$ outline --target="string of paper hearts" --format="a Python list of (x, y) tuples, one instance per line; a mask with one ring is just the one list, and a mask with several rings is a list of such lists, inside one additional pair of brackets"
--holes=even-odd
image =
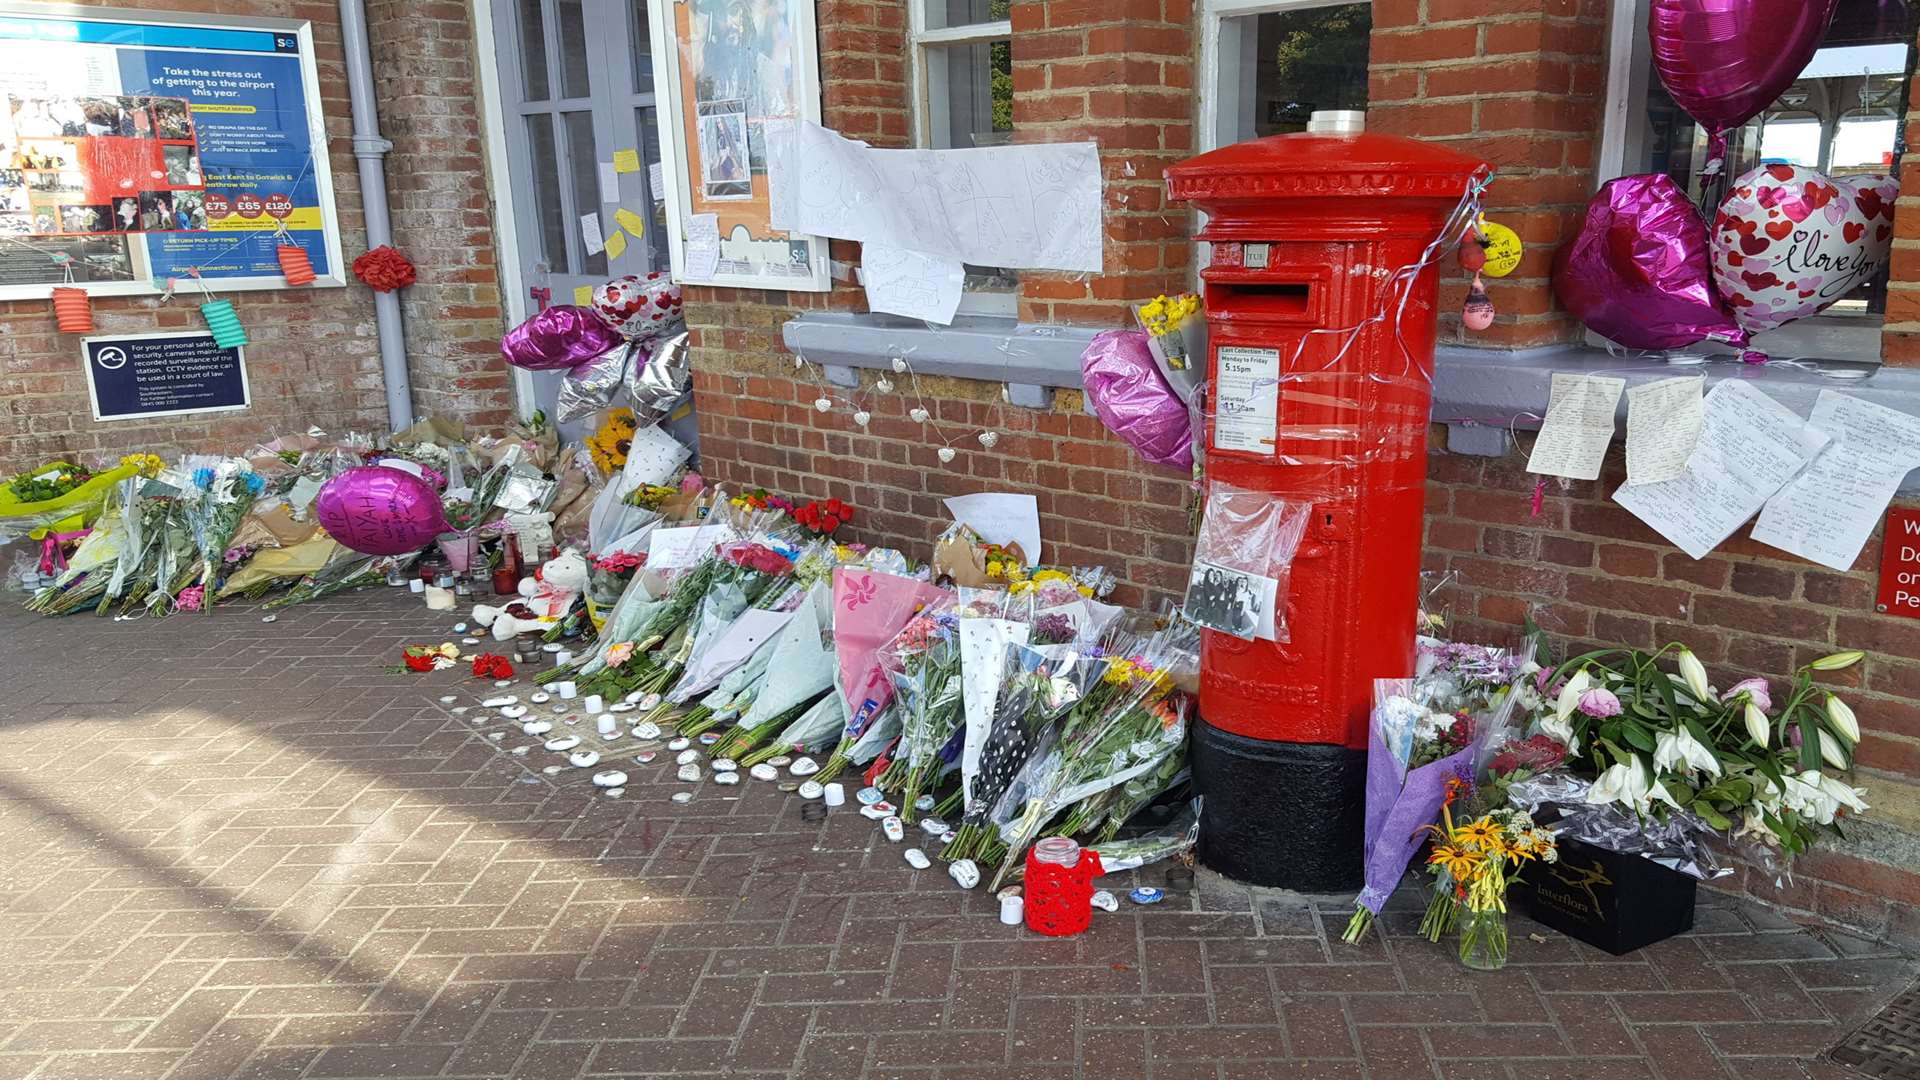
[[(895, 356), (890, 364), (892, 374), (906, 376), (913, 403), (905, 412), (928, 437), (925, 445), (934, 446), (936, 457), (944, 464), (953, 462), (958, 454), (958, 447), (967, 441), (967, 435), (950, 438), (933, 421), (933, 413), (921, 388), (916, 371), (904, 357)], [(812, 406), (823, 415), (844, 407), (855, 426), (864, 431), (871, 425), (872, 415), (865, 390), (856, 391), (853, 398), (840, 396), (821, 375), (816, 364), (796, 353), (795, 369), (806, 373), (818, 392)], [(997, 446), (1002, 434), (991, 428), (972, 433), (971, 437), (982, 449), (991, 450)], [(868, 389), (879, 394), (892, 394), (896, 388), (895, 381), (883, 372)]]

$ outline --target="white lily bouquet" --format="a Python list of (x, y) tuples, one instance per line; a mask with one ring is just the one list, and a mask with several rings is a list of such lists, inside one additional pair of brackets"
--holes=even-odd
[[(1700, 660), (1682, 645), (1672, 644), (1654, 653), (1613, 650), (1584, 654), (1561, 664), (1548, 683), (1555, 705), (1539, 721), (1540, 730), (1569, 747), (1574, 763), (1597, 777), (1585, 798), (1592, 805), (1615, 804), (1630, 812), (1664, 822), (1670, 815), (1686, 811), (1735, 841), (1757, 842), (1789, 857), (1808, 848), (1823, 829), (1838, 832), (1838, 819), (1868, 810), (1863, 791), (1845, 780), (1862, 733), (1852, 710), (1838, 695), (1813, 681), (1816, 673), (1846, 669), (1864, 658), (1855, 650), (1816, 659), (1795, 672), (1783, 705), (1776, 711), (1766, 679), (1744, 678), (1722, 692), (1714, 689)], [(1669, 657), (1676, 671), (1662, 670), (1660, 662)]]

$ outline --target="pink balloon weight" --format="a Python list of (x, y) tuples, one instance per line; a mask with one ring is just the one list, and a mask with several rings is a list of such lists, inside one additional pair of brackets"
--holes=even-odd
[(1711, 261), (1715, 283), (1734, 319), (1749, 332), (1761, 332), (1820, 312), (1873, 278), (1889, 259), (1899, 181), (1889, 175), (1831, 178), (1810, 169), (1776, 163), (1758, 168), (1734, 180), (1713, 225)]
[(352, 550), (369, 555), (397, 555), (419, 550), (448, 528), (439, 496), (425, 480), (401, 469), (382, 466), (360, 466), (341, 473), (322, 486), (315, 499), (315, 510), (320, 524), (331, 537)]
[(503, 336), (501, 346), (503, 356), (509, 364), (528, 370), (548, 370), (569, 369), (592, 360), (624, 342), (620, 334), (589, 308), (558, 304), (542, 310)]
[(1758, 115), (1794, 82), (1817, 50), (1838, 5), (1838, 0), (1652, 0), (1648, 28), (1654, 67), (1675, 103), (1714, 135), (1739, 126)]
[(1746, 336), (1716, 302), (1709, 278), (1707, 230), (1698, 212), (1671, 178), (1661, 173), (1621, 177), (1603, 185), (1590, 202), (1579, 233), (1558, 252), (1552, 279), (1560, 303), (1598, 334), (1629, 348), (1658, 349), (1679, 348), (1710, 336), (1743, 347)]
[(1115, 331), (1098, 333), (1082, 355), (1083, 383), (1086, 395), (1102, 422), (1148, 461), (1183, 469), (1192, 468), (1191, 418), (1187, 405), (1174, 393), (1156, 367), (1143, 330)]

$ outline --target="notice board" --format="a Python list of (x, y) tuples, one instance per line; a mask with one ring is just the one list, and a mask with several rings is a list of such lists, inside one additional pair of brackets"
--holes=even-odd
[(69, 277), (96, 294), (163, 292), (168, 278), (186, 279), (194, 270), (215, 289), (286, 288), (275, 249), (288, 241), (306, 250), (322, 285), (344, 285), (337, 220), (308, 22), (93, 8), (45, 7), (0, 0), (0, 300), (44, 297)]
[(220, 348), (207, 331), (87, 337), (83, 341), (83, 353), (95, 421), (138, 419), (243, 409), (250, 405), (250, 392), (241, 348)]

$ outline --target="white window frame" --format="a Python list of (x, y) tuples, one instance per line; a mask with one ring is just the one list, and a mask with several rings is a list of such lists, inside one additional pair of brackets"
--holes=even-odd
[(1203, 0), (1201, 20), (1201, 66), (1198, 80), (1200, 132), (1198, 149), (1203, 152), (1239, 141), (1237, 120), (1243, 98), (1253, 90), (1253, 70), (1256, 63), (1257, 35), (1244, 32), (1249, 24), (1237, 21), (1251, 16), (1347, 5), (1361, 0)]
[[(1196, 80), (1199, 97), (1198, 152), (1205, 152), (1240, 141), (1238, 121), (1242, 101), (1253, 89), (1258, 34), (1247, 32), (1246, 17), (1343, 5), (1359, 0), (1202, 0), (1200, 20), (1200, 66)], [(1207, 243), (1194, 239), (1190, 275), (1192, 289), (1200, 291), (1199, 272), (1211, 262)], [(1204, 226), (1205, 214), (1199, 213), (1199, 226)]]
[[(912, 102), (911, 119), (914, 146), (922, 148), (952, 148), (951, 137), (937, 137), (935, 102), (936, 88), (946, 84), (943, 78), (945, 59), (937, 47), (959, 45), (980, 45), (1014, 40), (1010, 19), (938, 28), (928, 27), (927, 4), (939, 0), (908, 0)], [(965, 290), (962, 294), (955, 314), (1017, 319), (1019, 298), (1018, 290), (1009, 292)]]
[[(1646, 87), (1653, 76), (1647, 26), (1650, 0), (1612, 0), (1610, 18), (1607, 94), (1594, 176), (1595, 190), (1606, 181), (1642, 171), (1647, 155)], [(1852, 315), (1816, 315), (1755, 336), (1754, 347), (1778, 358), (1815, 358), (1879, 364), (1881, 357), (1883, 319)], [(1738, 351), (1712, 342), (1702, 342), (1686, 350), (1730, 353)], [(1606, 348), (1606, 340), (1588, 332), (1587, 343)]]

